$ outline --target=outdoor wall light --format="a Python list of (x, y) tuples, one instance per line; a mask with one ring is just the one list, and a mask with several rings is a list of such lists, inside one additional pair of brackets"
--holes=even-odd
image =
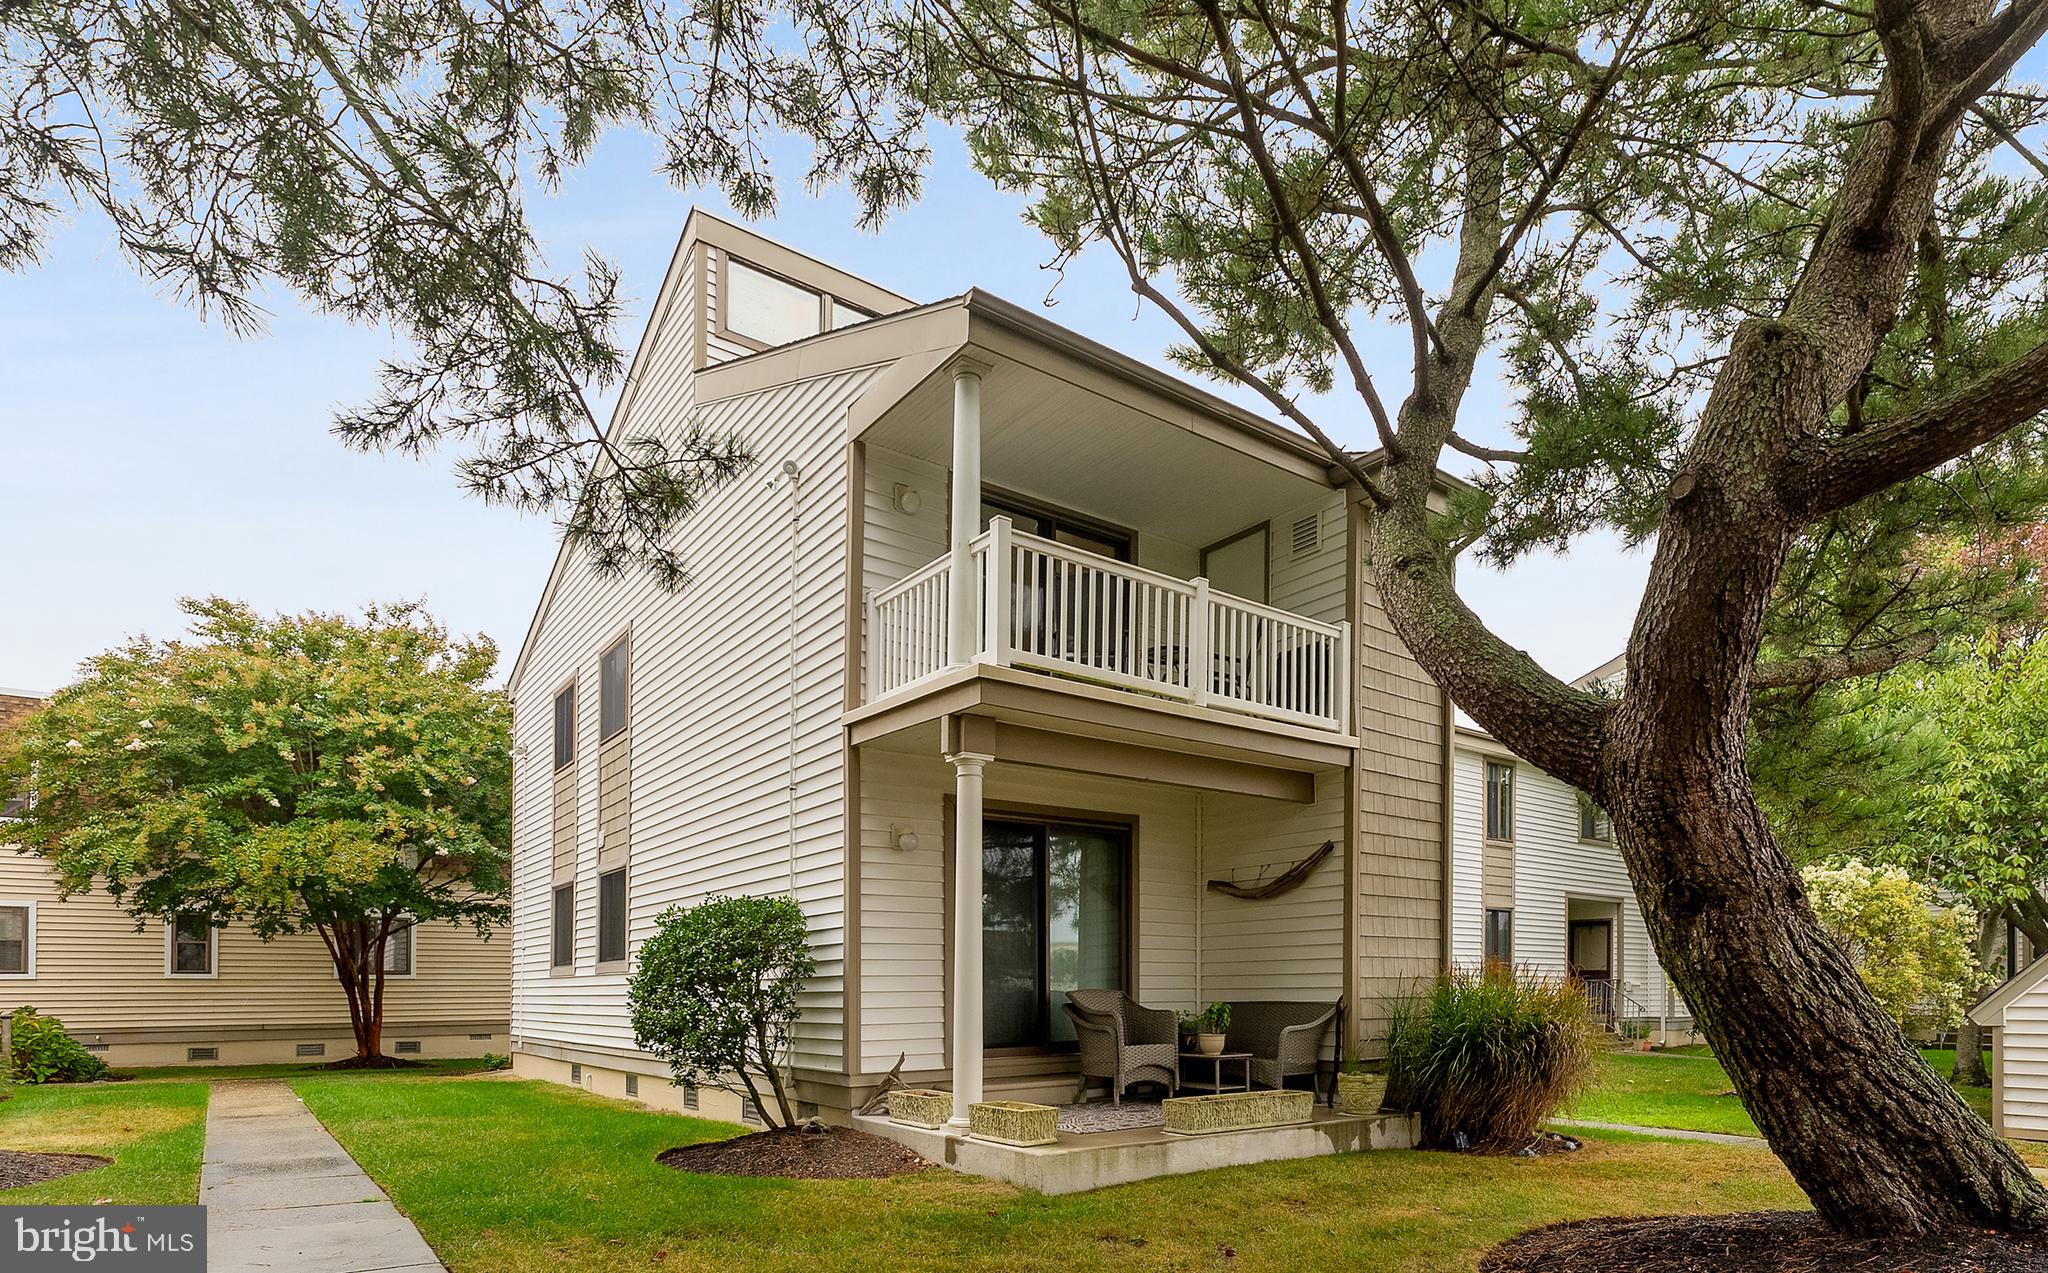
[(891, 503), (895, 510), (906, 515), (914, 515), (920, 510), (922, 503), (921, 496), (918, 490), (905, 484), (898, 483), (893, 486)]
[(906, 853), (915, 852), (919, 846), (919, 838), (915, 832), (903, 824), (896, 824), (891, 827), (894, 846), (898, 851)]

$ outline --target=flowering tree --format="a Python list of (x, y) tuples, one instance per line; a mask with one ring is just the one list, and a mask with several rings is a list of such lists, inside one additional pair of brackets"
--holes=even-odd
[(1851, 958), (1876, 1001), (1908, 1033), (1918, 1033), (1954, 1027), (1982, 978), (1974, 958), (1976, 922), (1970, 906), (1943, 904), (1936, 891), (1899, 868), (1851, 861), (1832, 866), (1808, 866), (1801, 873), (1817, 918)]
[(414, 605), (371, 608), (359, 621), (323, 613), (263, 618), (239, 603), (216, 599), (183, 603), (193, 620), (192, 640), (156, 642), (142, 637), (90, 660), (82, 676), (0, 742), (0, 787), (33, 788), (34, 800), (9, 835), (53, 864), (67, 893), (105, 888), (138, 922), (247, 923), (262, 938), (317, 932), (334, 963), (349, 1010), (360, 1065), (393, 1064), (381, 1052), (387, 943), (406, 926), (440, 921), (488, 932), (505, 921), (509, 838), (509, 712), (502, 694), (485, 686), (498, 654), (487, 638), (458, 643)]

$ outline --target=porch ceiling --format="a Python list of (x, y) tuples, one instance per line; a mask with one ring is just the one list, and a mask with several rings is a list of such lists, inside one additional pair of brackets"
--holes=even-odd
[[(997, 358), (985, 376), (982, 403), (983, 477), (991, 486), (1040, 497), (1108, 521), (1200, 547), (1305, 504), (1330, 490), (1328, 482), (1306, 475), (1298, 458), (1276, 455), (1271, 462), (1056, 370)], [(950, 467), (953, 397), (950, 377), (937, 368), (873, 421), (861, 436), (866, 441), (942, 467)]]

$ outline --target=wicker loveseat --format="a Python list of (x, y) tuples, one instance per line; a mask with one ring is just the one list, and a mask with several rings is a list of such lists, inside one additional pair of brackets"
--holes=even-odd
[(1132, 1083), (1150, 1081), (1164, 1084), (1170, 1092), (1178, 1085), (1178, 1035), (1175, 1015), (1169, 1011), (1144, 1008), (1119, 990), (1069, 990), (1064, 1008), (1074, 1025), (1079, 1045), (1080, 1087), (1075, 1099), (1083, 1099), (1090, 1078), (1107, 1079), (1113, 1101), (1120, 1104), (1123, 1091)]
[[(1324, 1041), (1338, 1024), (1339, 1002), (1258, 1000), (1254, 1001), (1231, 1001), (1226, 1050), (1251, 1054), (1249, 1078), (1253, 1084), (1273, 1088), (1285, 1088), (1288, 1077), (1310, 1075), (1312, 1089), (1322, 1096), (1321, 1058)], [(1334, 1065), (1329, 1098), (1334, 1101)]]

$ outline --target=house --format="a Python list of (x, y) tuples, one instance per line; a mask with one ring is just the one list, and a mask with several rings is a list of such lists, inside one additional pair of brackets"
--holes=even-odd
[[(102, 892), (63, 897), (50, 864), (7, 846), (6, 821), (0, 812), (0, 1013), (26, 1004), (61, 1019), (71, 1035), (113, 1065), (242, 1064), (345, 1057), (355, 1053), (346, 1000), (325, 947), (316, 933), (262, 941), (246, 928), (145, 922), (141, 927)], [(474, 1056), (508, 1047), (510, 942), (501, 934), (488, 942), (467, 930), (437, 923), (405, 930), (386, 947), (385, 1051), (423, 1057)], [(0, 732), (35, 710), (40, 695), (0, 689)]]
[(2008, 929), (2008, 979), (1969, 1010), (1969, 1018), (1988, 1031), (1990, 1037), (1993, 1129), (2003, 1136), (2048, 1141), (2048, 959), (2035, 958), (2027, 939)]
[(1657, 962), (1630, 881), (1605, 814), (1571, 786), (1515, 756), (1481, 729), (1460, 723), (1455, 734), (1451, 943), (1454, 961), (1501, 960), (1545, 974), (1575, 976), (1585, 983), (1596, 1009), (1611, 1030), (1677, 1042), (1693, 1042), (1690, 1012)]
[[(675, 594), (640, 576), (603, 577), (570, 545), (557, 557), (515, 666), (514, 1057), (518, 1072), (735, 1118), (750, 1113), (723, 1092), (670, 1089), (664, 1067), (635, 1046), (625, 999), (630, 958), (664, 909), (723, 894), (793, 894), (807, 914), (820, 973), (804, 996), (791, 1065), (804, 1105), (843, 1118), (897, 1065), (909, 1082), (951, 1087), (960, 1106), (985, 1096), (1069, 1102), (1077, 1082), (1065, 989), (1118, 986), (1151, 1007), (1188, 1010), (1215, 999), (1341, 1002), (1345, 1036), (1375, 1047), (1387, 1000), (1445, 962), (1451, 707), (1394, 636), (1363, 567), (1362, 516), (1342, 474), (1304, 437), (980, 290), (923, 305), (699, 211), (690, 215), (622, 392), (613, 429), (672, 438), (693, 425), (743, 438), (756, 462), (750, 474), (716, 489), (675, 533), (692, 581)], [(1313, 858), (1298, 888), (1250, 900), (1208, 886), (1271, 880)]]

